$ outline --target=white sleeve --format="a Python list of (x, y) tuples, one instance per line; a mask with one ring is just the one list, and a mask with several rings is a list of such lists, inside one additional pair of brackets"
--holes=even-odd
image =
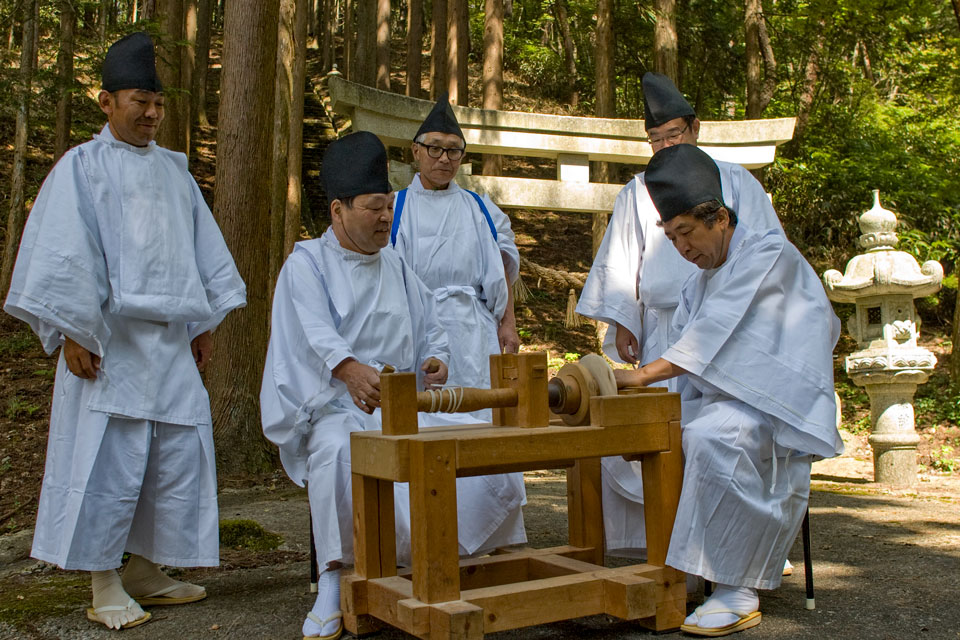
[(636, 201), (637, 180), (635, 179), (622, 189), (618, 196), (602, 242), (582, 291), (577, 307), (577, 313), (610, 324), (617, 323), (631, 330), (639, 339), (642, 334), (642, 314), (637, 288), (641, 257), (641, 243)]
[(506, 272), (507, 279), (511, 284), (515, 282), (519, 275), (519, 254), (515, 242), (515, 234), (512, 229), (510, 219), (486, 194), (482, 198), (487, 207), (491, 218), (497, 231), (497, 241)]

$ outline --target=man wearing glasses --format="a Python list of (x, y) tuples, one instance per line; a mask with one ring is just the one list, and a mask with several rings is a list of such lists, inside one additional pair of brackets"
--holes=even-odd
[[(449, 337), (450, 357), (447, 386), (490, 387), (489, 354), (518, 351), (519, 343), (513, 308), (512, 284), (519, 276), (519, 257), (509, 219), (488, 197), (461, 188), (454, 180), (464, 157), (465, 139), (445, 93), (439, 99), (414, 136), (412, 151), (418, 170), (410, 185), (396, 194), (391, 235), (393, 247), (434, 294), (438, 319)], [(501, 545), (523, 543), (526, 539), (520, 503), (526, 503), (522, 473), (503, 475), (507, 487), (497, 494), (499, 509), (487, 509), (489, 541)], [(491, 409), (461, 415), (467, 423), (489, 422), (492, 418)]]
[[(682, 258), (658, 226), (659, 216), (649, 195), (641, 171), (619, 193), (604, 237), (584, 286), (577, 308), (578, 313), (609, 324), (603, 351), (613, 360), (641, 366), (659, 358), (672, 342), (669, 336), (671, 321), (678, 304), (681, 285), (698, 267)], [(639, 462), (629, 462), (618, 457), (603, 459), (603, 504), (607, 550), (628, 553), (646, 549), (642, 502), (642, 485)], [(649, 72), (643, 76), (646, 132), (654, 154), (679, 144), (697, 145), (700, 125), (695, 111), (666, 75)], [(762, 184), (740, 165), (716, 161), (721, 177), (723, 198), (747, 226), (760, 232), (770, 229), (783, 230)], [(674, 382), (666, 382), (673, 391)]]
[[(418, 130), (411, 147), (418, 171), (408, 188), (398, 192), (391, 239), (395, 248), (434, 293), (441, 321), (455, 348), (450, 368), (450, 384), (477, 387), (489, 387), (489, 354), (503, 352), (517, 352), (519, 345), (510, 286), (518, 277), (519, 257), (509, 219), (490, 199), (459, 187), (454, 179), (464, 157), (465, 139), (445, 94), (439, 100)], [(488, 409), (477, 416), (488, 422), (490, 413)]]

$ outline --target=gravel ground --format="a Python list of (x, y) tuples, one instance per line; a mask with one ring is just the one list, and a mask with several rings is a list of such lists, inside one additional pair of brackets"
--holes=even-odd
[[(849, 455), (814, 465), (811, 514), (817, 610), (805, 611), (802, 551), (798, 540), (791, 557), (798, 570), (777, 591), (760, 593), (763, 623), (738, 638), (877, 640), (911, 638), (960, 640), (960, 477), (926, 477), (914, 491), (896, 491), (872, 483), (870, 462)], [(182, 575), (205, 586), (211, 597), (193, 605), (152, 609), (153, 619), (147, 624), (122, 632), (124, 640), (141, 638), (216, 639), (299, 639), (302, 619), (314, 600), (308, 592), (308, 531), (305, 493), (293, 487), (223, 491), (221, 498), (222, 518), (251, 518), (284, 538), (277, 551), (258, 552), (224, 549), (221, 568), (185, 571)], [(22, 533), (0, 538), (0, 638), (95, 639), (116, 637), (116, 633), (87, 621), (83, 612), (89, 598), (89, 578), (83, 573), (58, 571), (24, 557), (30, 534)], [(527, 475), (529, 503), (525, 514), (531, 546), (546, 546), (565, 543), (565, 488), (562, 472), (540, 472)], [(651, 633), (604, 615), (489, 635), (492, 640), (649, 638)], [(386, 640), (410, 637), (398, 631), (386, 631), (374, 636)], [(683, 638), (679, 632), (662, 636)]]

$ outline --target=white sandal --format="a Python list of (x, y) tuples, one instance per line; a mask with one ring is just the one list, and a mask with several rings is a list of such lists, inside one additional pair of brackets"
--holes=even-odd
[[(98, 608), (90, 607), (86, 608), (86, 613), (88, 620), (102, 624), (107, 627), (107, 622), (99, 616), (102, 613), (116, 612), (128, 610), (132, 610), (132, 607), (139, 607), (138, 603), (131, 597), (126, 606), (114, 605), (103, 606)], [(143, 612), (143, 616), (134, 620), (121, 625), (121, 629), (126, 629), (138, 626), (150, 620), (151, 616), (150, 612)]]
[(715, 614), (729, 613), (738, 616), (739, 619), (730, 624), (720, 627), (701, 627), (697, 624), (691, 625), (683, 624), (680, 628), (683, 632), (696, 635), (710, 637), (719, 637), (729, 635), (759, 625), (762, 617), (759, 611), (748, 613), (724, 608), (712, 609), (708, 611), (701, 612), (702, 606), (694, 610), (698, 623), (702, 617)]
[(343, 615), (341, 611), (336, 611), (325, 619), (321, 619), (311, 611), (307, 613), (307, 618), (320, 626), (321, 630), (329, 623), (336, 619), (340, 619), (340, 623), (335, 631), (329, 635), (307, 636), (303, 636), (304, 640), (337, 640), (342, 634), (344, 629), (342, 619)]

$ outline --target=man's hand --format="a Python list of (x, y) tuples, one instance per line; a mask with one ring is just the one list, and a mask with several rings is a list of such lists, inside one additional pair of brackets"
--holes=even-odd
[(627, 387), (642, 387), (646, 386), (639, 370), (635, 369), (614, 369), (613, 371), (618, 390)]
[(619, 357), (625, 362), (632, 364), (637, 364), (639, 355), (639, 345), (636, 338), (630, 330), (616, 322), (616, 334), (615, 343)]
[(198, 369), (201, 373), (204, 372), (206, 365), (210, 362), (213, 350), (213, 342), (210, 330), (200, 334), (191, 341), (191, 349)]
[[(503, 316), (498, 327), (498, 339), (501, 353), (517, 353), (520, 345), (520, 340), (516, 327), (516, 323), (514, 305), (513, 288), (507, 277), (506, 281), (508, 296), (507, 302)], [(506, 256), (502, 255), (505, 273), (509, 271)]]
[(100, 356), (93, 354), (68, 337), (64, 336), (65, 341), (63, 347), (63, 352), (68, 369), (76, 376), (85, 379), (95, 379), (99, 370), (101, 360)]
[(362, 364), (351, 357), (343, 361), (334, 368), (332, 372), (333, 376), (345, 383), (356, 406), (368, 414), (372, 414), (375, 409), (380, 407), (380, 393), (379, 389), (380, 383), (379, 372), (371, 366)]
[(424, 379), (424, 384), (427, 389), (442, 385), (446, 382), (448, 375), (448, 368), (443, 362), (436, 358), (431, 357), (424, 362), (421, 369), (425, 374)]
[(500, 347), (502, 353), (517, 353), (520, 345), (520, 341), (516, 326), (515, 319), (511, 313), (509, 318), (505, 315), (498, 328), (498, 338)]
[(631, 387), (645, 387), (658, 382), (686, 374), (686, 370), (663, 358), (658, 359), (638, 369), (622, 370), (614, 370), (614, 374), (618, 388)]

